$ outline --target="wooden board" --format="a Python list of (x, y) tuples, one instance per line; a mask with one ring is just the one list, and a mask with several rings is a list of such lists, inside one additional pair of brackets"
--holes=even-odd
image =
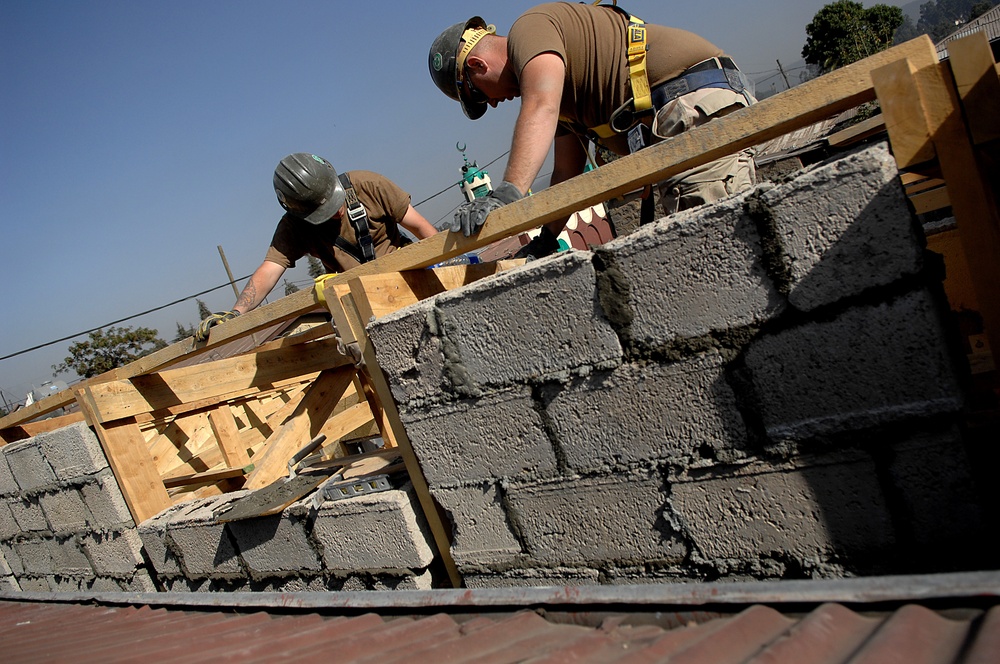
[(1000, 77), (998, 77), (989, 40), (985, 32), (980, 31), (961, 39), (949, 42), (948, 47), (950, 65), (974, 145), (983, 145), (1000, 138)]

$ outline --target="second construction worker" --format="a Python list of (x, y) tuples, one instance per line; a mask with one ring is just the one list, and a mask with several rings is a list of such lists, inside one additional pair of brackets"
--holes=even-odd
[[(466, 115), (474, 120), (499, 103), (519, 96), (521, 102), (504, 179), (490, 196), (462, 205), (451, 228), (469, 235), (479, 228), (490, 211), (522, 198), (535, 180), (554, 140), (553, 185), (585, 171), (590, 140), (601, 150), (622, 156), (753, 103), (745, 78), (731, 58), (711, 42), (686, 30), (644, 23), (616, 6), (557, 2), (538, 5), (522, 14), (504, 37), (478, 16), (445, 29), (433, 42), (429, 55), (430, 75), (440, 91), (460, 103)], [(661, 200), (666, 214), (718, 199), (752, 187), (756, 177), (751, 153), (743, 152), (688, 171), (660, 184)], [(525, 250), (535, 258), (553, 253), (559, 247), (556, 238), (567, 220), (549, 223)]]
[(212, 326), (252, 310), (267, 296), (287, 269), (293, 267), (297, 260), (308, 254), (320, 260), (328, 272), (341, 272), (394, 251), (410, 242), (400, 231), (400, 225), (421, 240), (438, 232), (410, 203), (410, 196), (392, 181), (374, 172), (357, 170), (337, 174), (330, 161), (310, 153), (294, 153), (283, 158), (275, 169), (273, 183), (276, 196), (285, 213), (278, 224), (264, 259), (245, 285), (232, 310), (213, 314), (200, 323), (194, 338), (200, 341), (207, 339)]

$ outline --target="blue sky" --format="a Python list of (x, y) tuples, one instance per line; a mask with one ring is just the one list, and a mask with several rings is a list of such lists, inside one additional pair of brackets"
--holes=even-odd
[[(338, 170), (371, 169), (394, 179), (418, 203), (457, 182), (462, 159), (454, 145), (466, 143), (468, 156), (483, 165), (507, 151), (518, 103), (507, 103), (473, 123), (430, 83), (426, 62), (430, 42), (445, 27), (478, 13), (502, 32), (534, 1), (480, 2), (324, 1), (203, 0), (139, 1), (1, 0), (0, 5), (0, 212), (3, 233), (0, 357), (137, 314), (226, 283), (227, 278), (217, 248), (220, 244), (237, 279), (251, 273), (262, 259), (280, 212), (270, 184), (274, 166), (287, 153), (307, 150), (329, 158)], [(799, 62), (807, 23), (826, 2), (819, 0), (717, 0), (711, 4), (634, 0), (620, 4), (645, 20), (694, 30), (729, 52), (747, 73), (777, 72), (776, 59), (789, 69)], [(21, 401), (32, 387), (53, 379), (51, 369), (81, 337), (0, 361), (0, 390), (9, 403)], [(155, 328), (169, 342), (177, 327), (198, 322), (194, 299), (122, 324)], [(434, 224), (464, 199), (456, 187), (417, 208)], [(229, 309), (236, 298), (228, 285), (200, 297), (213, 310)], [(308, 280), (304, 260), (285, 277), (303, 286)], [(487, 169), (499, 180), (505, 162), (502, 158)]]

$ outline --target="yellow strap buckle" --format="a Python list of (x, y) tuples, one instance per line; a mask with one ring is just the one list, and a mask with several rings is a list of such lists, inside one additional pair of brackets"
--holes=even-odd
[(314, 291), (317, 302), (327, 308), (327, 301), (326, 303), (324, 284), (329, 279), (338, 276), (340, 273), (328, 273), (315, 278), (315, 284)]
[(652, 103), (646, 65), (647, 39), (647, 30), (642, 20), (630, 15), (627, 29), (628, 35), (628, 47), (627, 52), (629, 72), (634, 102), (634, 109), (637, 113), (652, 109)]

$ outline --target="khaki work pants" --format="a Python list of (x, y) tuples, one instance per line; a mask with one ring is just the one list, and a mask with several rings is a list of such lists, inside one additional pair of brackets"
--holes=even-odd
[[(724, 157), (687, 171), (658, 184), (664, 214), (668, 215), (706, 203), (715, 201), (749, 189), (756, 183), (756, 177), (752, 151), (746, 150), (735, 155)], [(727, 89), (707, 88), (691, 92), (672, 101), (658, 111), (652, 126), (654, 140), (668, 138), (749, 105), (748, 101), (743, 95)]]

